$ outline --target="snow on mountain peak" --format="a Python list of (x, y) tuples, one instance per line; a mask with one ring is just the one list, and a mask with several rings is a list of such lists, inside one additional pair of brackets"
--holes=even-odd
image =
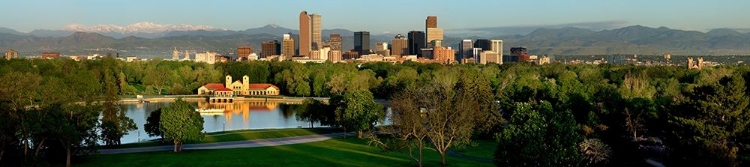
[(102, 24), (94, 26), (89, 26), (78, 24), (72, 24), (65, 26), (60, 29), (65, 30), (71, 31), (94, 32), (107, 32), (130, 33), (160, 33), (168, 31), (183, 31), (206, 30), (227, 30), (223, 28), (216, 28), (211, 26), (205, 25), (196, 25), (182, 24), (178, 25), (166, 24), (159, 24), (151, 22), (144, 22), (146, 21), (132, 24), (125, 26), (114, 25), (110, 24), (108, 25)]

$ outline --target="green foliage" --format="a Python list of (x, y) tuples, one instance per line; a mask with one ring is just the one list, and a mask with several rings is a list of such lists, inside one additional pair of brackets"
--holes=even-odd
[(382, 105), (375, 102), (372, 94), (368, 91), (349, 91), (340, 97), (331, 99), (331, 105), (336, 106), (335, 113), (336, 126), (341, 127), (347, 130), (359, 131), (360, 133), (359, 137), (361, 138), (361, 132), (373, 128), (373, 127), (377, 121), (381, 120), (385, 114)]
[(163, 138), (162, 133), (159, 128), (160, 128), (160, 124), (162, 109), (160, 108), (150, 113), (149, 117), (147, 118), (146, 123), (142, 126), (144, 126), (144, 131), (151, 137), (158, 136)]
[(582, 136), (576, 131), (579, 129), (569, 112), (563, 111), (553, 111), (552, 105), (547, 102), (543, 102), (537, 106), (533, 106), (527, 103), (523, 103), (517, 104), (516, 110), (510, 120), (508, 127), (496, 135), (499, 143), (495, 155), (494, 163), (498, 166), (580, 166), (581, 156), (578, 150), (578, 143), (582, 141)]
[(185, 142), (191, 142), (200, 140), (204, 137), (204, 133), (202, 133), (204, 120), (191, 104), (179, 98), (168, 106), (162, 108), (162, 112), (159, 125), (159, 129), (162, 133), (165, 140), (171, 140), (175, 145), (174, 152), (180, 152), (182, 149), (182, 144)]

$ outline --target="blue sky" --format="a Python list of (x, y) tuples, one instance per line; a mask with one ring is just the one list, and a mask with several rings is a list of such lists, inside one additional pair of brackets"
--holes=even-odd
[(289, 28), (297, 29), (299, 12), (304, 10), (310, 13), (318, 13), (322, 15), (324, 29), (341, 28), (357, 31), (386, 32), (402, 33), (411, 30), (422, 30), (427, 15), (438, 15), (438, 26), (447, 30), (468, 28), (547, 25), (598, 22), (618, 23), (622, 26), (639, 25), (654, 27), (665, 26), (670, 28), (703, 31), (714, 28), (750, 28), (750, 1), (746, 0), (453, 0), (449, 1), (437, 0), (216, 0), (194, 1), (162, 0), (3, 0), (0, 4), (0, 26), (26, 32), (36, 29), (58, 29), (66, 25), (75, 23), (91, 26), (101, 24), (125, 25), (145, 21), (161, 24), (199, 24), (234, 30), (240, 30), (274, 24)]

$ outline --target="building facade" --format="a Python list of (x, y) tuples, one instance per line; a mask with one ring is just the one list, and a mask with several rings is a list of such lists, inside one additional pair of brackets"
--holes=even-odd
[(359, 55), (365, 55), (370, 53), (370, 32), (366, 31), (362, 31), (358, 32), (354, 32), (354, 50), (356, 50), (357, 51)]
[(7, 60), (18, 58), (18, 52), (15, 50), (11, 49), (7, 49), (4, 55), (4, 58)]
[(270, 56), (275, 55), (279, 55), (281, 51), (281, 48), (279, 42), (276, 40), (274, 40), (272, 41), (263, 42), (262, 44), (261, 51), (261, 58), (269, 57)]
[(342, 38), (340, 34), (330, 34), (329, 37), (329, 44), (331, 48), (331, 50), (342, 51)]
[[(198, 89), (198, 95), (211, 95), (216, 96), (216, 91), (221, 89), (222, 93), (221, 96), (247, 95), (250, 96), (272, 96), (279, 95), (280, 89), (274, 85), (270, 84), (249, 84), (249, 78), (247, 75), (243, 76), (242, 80), (239, 80), (232, 82), (232, 78), (229, 74), (225, 78), (225, 84), (223, 85), (219, 83), (213, 83), (207, 84), (203, 86)], [(227, 89), (232, 91), (230, 93), (226, 93)]]
[(41, 58), (44, 59), (56, 59), (60, 58), (60, 53), (58, 52), (44, 52), (41, 54)]
[(503, 41), (501, 40), (490, 40), (490, 50), (496, 53), (500, 56), (499, 62), (495, 62), (493, 63), (500, 64), (504, 64), (502, 63), (503, 49)]
[(173, 50), (172, 56), (172, 60), (179, 60), (179, 58), (180, 52), (177, 48), (176, 46)]
[(439, 63), (447, 64), (451, 64), (455, 62), (455, 53), (453, 49), (449, 47), (448, 48), (444, 47), (434, 47), (433, 50), (433, 56), (435, 61)]
[(311, 35), (312, 30), (311, 23), (311, 19), (307, 12), (306, 11), (302, 11), (299, 16), (299, 51), (298, 55), (308, 55), (309, 53), (312, 49), (312, 33)]
[(420, 31), (410, 31), (408, 34), (408, 50), (409, 50), (408, 54), (411, 55), (417, 55), (418, 57), (422, 57), (423, 55), (421, 51), (421, 49), (426, 47), (426, 41), (424, 32)]
[(332, 62), (337, 62), (342, 61), (342, 52), (338, 50), (332, 50), (329, 52), (328, 59)]
[[(248, 60), (248, 56), (253, 53), (253, 51), (252, 47), (248, 46), (239, 46), (241, 47), (237, 47), (237, 59), (240, 60)], [(196, 60), (198, 56), (196, 53)]]
[(397, 56), (406, 55), (408, 54), (408, 41), (405, 37), (400, 34), (397, 34), (391, 41), (391, 55)]
[(322, 48), (323, 44), (322, 39), (322, 23), (321, 16), (322, 15), (313, 13), (314, 14), (309, 15), (311, 20), (310, 25), (311, 23), (311, 30), (312, 46), (311, 50), (316, 50)]
[(282, 59), (286, 60), (291, 59), (291, 57), (295, 55), (295, 42), (293, 38), (292, 39), (291, 34), (284, 34), (282, 44), (282, 49), (281, 56), (283, 57)]
[[(427, 28), (427, 32), (426, 43), (434, 44), (433, 43), (433, 41), (442, 41), (443, 39), (443, 30), (440, 28)], [(433, 45), (429, 47), (436, 47)]]
[[(206, 52), (202, 53), (196, 53), (195, 56), (195, 62), (204, 62), (208, 64), (213, 64), (216, 62), (216, 58), (218, 54), (219, 53), (213, 52)], [(246, 60), (249, 55), (248, 56), (244, 56)]]
[(474, 48), (480, 48), (484, 51), (485, 50), (491, 50), (491, 41), (487, 39), (476, 39), (474, 43)]
[(472, 53), (473, 45), (473, 41), (469, 39), (465, 39), (460, 43), (459, 44), (459, 55), (460, 59), (466, 59), (474, 57), (474, 56)]

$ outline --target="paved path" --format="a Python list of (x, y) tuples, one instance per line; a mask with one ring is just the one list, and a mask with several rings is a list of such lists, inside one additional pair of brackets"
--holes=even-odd
[[(322, 141), (330, 139), (333, 137), (338, 137), (346, 135), (348, 133), (332, 133), (334, 134), (312, 135), (282, 138), (262, 139), (240, 141), (223, 142), (194, 144), (187, 144), (183, 145), (183, 150), (217, 149), (238, 148), (264, 147), (269, 146), (275, 146), (284, 145), (305, 143)], [(132, 148), (112, 149), (105, 149), (99, 150), (100, 154), (112, 154), (135, 153), (144, 152), (167, 151), (172, 151), (175, 147), (172, 145), (167, 145), (163, 146), (141, 147)]]

